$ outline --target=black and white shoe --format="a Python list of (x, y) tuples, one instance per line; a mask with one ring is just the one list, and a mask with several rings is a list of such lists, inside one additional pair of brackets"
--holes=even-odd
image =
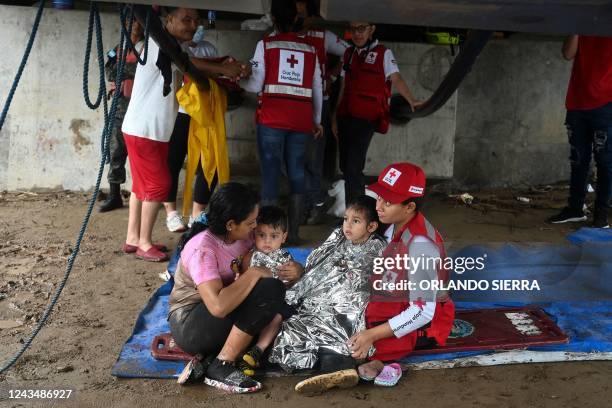
[(234, 362), (223, 361), (215, 358), (209, 366), (206, 372), (206, 376), (204, 383), (213, 387), (223, 390), (227, 392), (236, 394), (243, 393), (252, 393), (262, 389), (262, 384), (246, 375), (235, 366)]
[(572, 222), (583, 222), (587, 220), (587, 217), (584, 211), (576, 209), (569, 207), (565, 207), (560, 213), (556, 215), (549, 218), (548, 222), (554, 224)]

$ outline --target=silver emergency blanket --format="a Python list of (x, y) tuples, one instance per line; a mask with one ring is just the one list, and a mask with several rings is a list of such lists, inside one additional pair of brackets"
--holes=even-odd
[(266, 254), (266, 253), (256, 250), (252, 254), (250, 262), (250, 266), (254, 266), (266, 268), (272, 271), (273, 278), (278, 278), (277, 268), (281, 265), (293, 260), (293, 259), (290, 253), (284, 249), (281, 248), (271, 252)]
[(324, 243), (310, 254), (306, 262), (304, 276), (287, 292), (286, 299), (289, 304), (295, 305), (297, 314), (284, 321), (273, 347), (269, 361), (278, 364), (287, 371), (312, 368), (317, 361), (318, 352), (322, 348), (345, 355), (350, 355), (346, 342), (355, 333), (365, 328), (364, 312), (369, 298), (370, 283), (369, 279), (373, 269), (374, 258), (380, 256), (386, 245), (382, 239), (372, 236), (363, 244), (353, 244), (344, 237), (342, 231), (339, 227), (327, 239)]

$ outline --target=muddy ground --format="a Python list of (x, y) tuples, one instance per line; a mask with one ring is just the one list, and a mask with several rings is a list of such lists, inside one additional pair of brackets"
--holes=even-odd
[[(293, 392), (296, 377), (265, 379), (263, 392), (253, 395), (226, 395), (205, 386), (178, 387), (172, 380), (117, 379), (111, 376), (110, 371), (123, 344), (130, 334), (136, 317), (153, 292), (161, 283), (158, 273), (164, 270), (164, 265), (141, 262), (118, 251), (124, 237), (128, 214), (126, 208), (106, 214), (94, 214), (71, 277), (49, 321), (21, 360), (0, 379), (0, 406), (101, 406), (105, 407), (194, 406), (306, 407), (317, 404), (358, 407), (401, 406), (454, 407), (609, 407), (611, 396), (612, 362), (587, 362), (523, 365), (408, 372), (397, 388), (385, 389), (364, 385), (351, 389), (331, 392), (321, 397), (307, 398)], [(66, 262), (86, 209), (87, 196), (82, 193), (60, 192), (56, 193), (0, 193), (0, 360), (4, 363), (18, 348), (31, 331), (62, 277)], [(543, 220), (564, 205), (567, 190), (562, 187), (546, 187), (519, 191), (504, 190), (471, 192), (477, 199), (469, 207), (441, 190), (432, 196), (424, 212), (449, 241), (470, 243), (479, 242), (561, 242), (577, 225), (549, 226)], [(44, 401), (6, 400), (9, 389), (74, 389), (69, 400)], [(166, 232), (162, 213), (154, 233), (158, 241), (173, 247), (180, 236)], [(303, 235), (315, 243), (326, 235), (328, 227), (306, 227)], [(518, 202), (516, 196), (530, 197), (531, 203)]]

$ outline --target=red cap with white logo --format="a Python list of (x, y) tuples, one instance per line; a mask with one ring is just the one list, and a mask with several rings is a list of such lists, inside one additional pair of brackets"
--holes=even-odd
[(423, 197), (426, 183), (425, 173), (420, 167), (410, 163), (396, 163), (388, 166), (380, 173), (377, 182), (367, 187), (367, 188), (375, 193), (384, 200), (393, 204), (398, 204), (410, 198), (419, 197)]

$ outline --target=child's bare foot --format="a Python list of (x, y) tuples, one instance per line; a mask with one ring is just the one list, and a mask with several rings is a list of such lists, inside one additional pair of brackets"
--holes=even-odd
[(382, 361), (378, 360), (373, 360), (363, 364), (358, 367), (359, 377), (364, 380), (371, 381), (378, 376), (383, 369), (384, 365)]

